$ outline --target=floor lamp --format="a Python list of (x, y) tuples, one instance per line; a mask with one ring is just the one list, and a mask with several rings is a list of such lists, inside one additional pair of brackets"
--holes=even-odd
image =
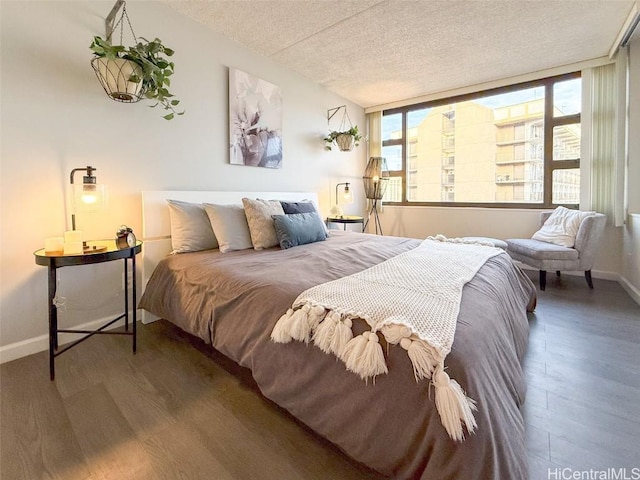
[(371, 207), (362, 231), (365, 231), (372, 215), (374, 216), (375, 229), (377, 234), (383, 235), (382, 229), (379, 217), (378, 207), (378, 203), (383, 197), (387, 188), (389, 180), (389, 174), (385, 158), (381, 157), (370, 157), (364, 172), (363, 179), (366, 199), (371, 200)]

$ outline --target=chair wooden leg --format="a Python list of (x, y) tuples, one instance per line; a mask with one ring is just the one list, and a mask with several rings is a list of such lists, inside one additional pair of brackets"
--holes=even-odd
[(594, 289), (592, 279), (591, 272), (590, 270), (586, 271), (585, 272), (585, 278), (588, 285), (590, 289)]
[(546, 271), (542, 270), (540, 270), (539, 273), (539, 280), (540, 288), (543, 292), (545, 290), (546, 284)]

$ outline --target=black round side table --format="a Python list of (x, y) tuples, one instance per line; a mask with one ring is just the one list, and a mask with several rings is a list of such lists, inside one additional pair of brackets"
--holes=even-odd
[[(142, 251), (142, 241), (137, 241), (135, 246), (121, 249), (116, 246), (115, 240), (99, 240), (86, 242), (84, 254), (70, 255), (65, 255), (61, 252), (45, 252), (43, 248), (34, 252), (36, 264), (48, 267), (48, 301), (49, 323), (49, 351), (50, 379), (55, 380), (55, 357), (72, 348), (88, 338), (96, 334), (128, 335), (133, 337), (133, 354), (136, 350), (136, 255)], [(56, 272), (58, 268), (107, 262), (122, 259), (124, 262), (124, 313), (106, 323), (95, 330), (58, 329), (57, 307), (55, 301), (57, 282), (57, 276)], [(84, 336), (62, 348), (58, 348), (58, 333), (68, 333), (85, 334)], [(132, 328), (129, 332), (129, 298), (128, 259), (131, 263), (132, 275), (132, 296), (134, 308), (132, 315)], [(124, 318), (125, 322), (125, 332), (104, 331), (107, 327)]]
[(359, 224), (364, 225), (364, 218), (360, 216), (348, 216), (344, 216), (332, 217), (328, 217), (326, 221), (328, 223), (336, 223), (343, 224), (344, 230), (346, 230), (347, 224)]

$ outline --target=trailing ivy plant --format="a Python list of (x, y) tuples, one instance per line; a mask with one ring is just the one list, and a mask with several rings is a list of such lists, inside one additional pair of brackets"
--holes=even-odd
[(352, 136), (355, 142), (356, 147), (360, 144), (358, 143), (362, 138), (359, 132), (357, 124), (356, 126), (352, 126), (349, 130), (343, 131), (332, 131), (324, 138), (325, 144), (325, 150), (330, 151), (332, 150), (332, 146), (335, 142), (336, 138), (342, 135), (347, 135)]
[(150, 42), (142, 37), (138, 37), (141, 41), (130, 47), (119, 45), (113, 45), (99, 36), (95, 36), (90, 46), (96, 57), (105, 57), (109, 59), (121, 58), (132, 61), (141, 67), (142, 71), (141, 78), (134, 74), (127, 80), (136, 83), (142, 82), (142, 90), (145, 98), (157, 102), (150, 107), (156, 107), (159, 103), (168, 113), (162, 117), (167, 120), (173, 119), (175, 115), (183, 115), (185, 111), (177, 112), (174, 108), (180, 103), (168, 89), (171, 84), (170, 77), (174, 72), (174, 63), (166, 59), (174, 54), (173, 50), (163, 45), (161, 40), (157, 38)]

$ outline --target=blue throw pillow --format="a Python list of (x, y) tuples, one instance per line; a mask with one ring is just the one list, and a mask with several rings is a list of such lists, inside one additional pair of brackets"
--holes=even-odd
[(295, 214), (315, 212), (316, 210), (314, 204), (311, 202), (294, 202), (280, 201), (285, 214)]
[(287, 249), (296, 246), (326, 240), (327, 236), (323, 223), (317, 212), (311, 212), (283, 215), (272, 215), (276, 233), (281, 249)]

